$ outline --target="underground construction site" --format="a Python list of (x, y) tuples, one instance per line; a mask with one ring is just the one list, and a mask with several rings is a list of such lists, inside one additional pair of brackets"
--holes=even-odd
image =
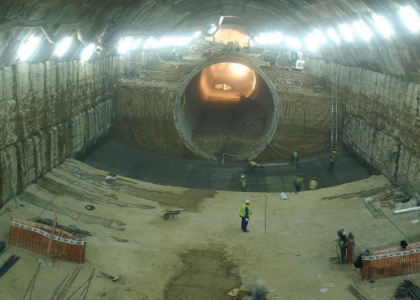
[(107, 299), (111, 300), (268, 299), (420, 299), (420, 236), (419, 232), (420, 188), (420, 10), (418, 1), (394, 0), (292, 0), (222, 0), (214, 2), (197, 0), (59, 1), (7, 0), (0, 3), (0, 299)]

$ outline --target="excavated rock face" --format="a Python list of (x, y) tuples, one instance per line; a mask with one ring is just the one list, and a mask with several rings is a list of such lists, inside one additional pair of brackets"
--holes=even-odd
[[(404, 0), (301, 0), (291, 1), (265, 0), (220, 1), (216, 4), (202, 0), (155, 0), (89, 1), (31, 0), (0, 1), (0, 152), (0, 198), (7, 199), (15, 188), (18, 192), (27, 184), (61, 162), (67, 157), (79, 154), (105, 134), (115, 113), (113, 135), (131, 143), (170, 154), (186, 156), (191, 155), (190, 141), (211, 153), (232, 152), (257, 154), (250, 145), (271, 128), (273, 133), (267, 141), (276, 149), (287, 155), (297, 147), (302, 155), (322, 152), (329, 149), (330, 115), (329, 95), (332, 77), (338, 77), (339, 119), (339, 136), (349, 148), (375, 168), (389, 170), (389, 174), (414, 186), (419, 177), (419, 141), (418, 122), (420, 107), (420, 82), (419, 69), (420, 51), (418, 34), (408, 34), (398, 13), (398, 8), (408, 3)], [(117, 52), (117, 44), (122, 36), (142, 36), (143, 44), (151, 35), (156, 37), (190, 35), (201, 29), (207, 36), (211, 23), (218, 28), (232, 28), (252, 37), (262, 32), (277, 30), (302, 40), (316, 28), (325, 33), (329, 27), (337, 28), (339, 24), (351, 24), (360, 19), (371, 22), (373, 12), (384, 16), (395, 29), (395, 34), (388, 39), (381, 38), (377, 31), (369, 42), (356, 37), (353, 43), (336, 44), (329, 41), (312, 54), (303, 47), (306, 63), (304, 79), (299, 75), (279, 74), (279, 69), (264, 68), (260, 75), (271, 82), (277, 78), (302, 80), (307, 92), (319, 84), (323, 87), (321, 95), (291, 91), (273, 91), (274, 116), (268, 116), (267, 109), (248, 111), (238, 115), (232, 114), (231, 129), (239, 139), (225, 137), (210, 145), (200, 129), (193, 132), (187, 141), (176, 126), (176, 109), (182, 102), (182, 92), (186, 90), (185, 81), (197, 66), (211, 57), (201, 55), (206, 48), (190, 47), (179, 53), (168, 49), (157, 51), (138, 51), (122, 56)], [(125, 85), (127, 81), (140, 76), (143, 69), (165, 71), (165, 84), (152, 79), (133, 89), (140, 94), (135, 98)], [(19, 48), (33, 36), (39, 37), (39, 45), (33, 55), (25, 62), (19, 61)], [(74, 37), (68, 52), (58, 60), (53, 53), (59, 41), (66, 36)], [(81, 51), (89, 44), (93, 44), (96, 50), (89, 62), (80, 62)], [(264, 159), (279, 158), (267, 149), (259, 156)], [(165, 64), (161, 60), (171, 61), (171, 65)], [(193, 58), (182, 60), (182, 55)], [(277, 120), (270, 125), (268, 120)]]

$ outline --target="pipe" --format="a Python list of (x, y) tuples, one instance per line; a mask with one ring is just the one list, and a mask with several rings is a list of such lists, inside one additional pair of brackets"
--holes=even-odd
[(217, 28), (215, 32), (213, 33), (212, 34), (206, 31), (200, 26), (199, 27), (199, 28), (203, 34), (207, 36), (207, 37), (211, 37), (215, 35), (218, 31), (223, 22), (224, 18), (224, 16), (221, 16), (219, 20), (218, 25), (216, 25), (216, 29)]
[(40, 27), (46, 38), (50, 43), (55, 43), (57, 42), (53, 40), (53, 37), (46, 27), (46, 22), (42, 20), (25, 20), (17, 18), (16, 19), (3, 22), (0, 26), (0, 32), (7, 31), (12, 29), (16, 27), (31, 28)]
[(418, 206), (416, 207), (408, 208), (404, 209), (396, 210), (395, 209), (394, 214), (399, 214), (408, 212), (420, 210), (420, 206)]

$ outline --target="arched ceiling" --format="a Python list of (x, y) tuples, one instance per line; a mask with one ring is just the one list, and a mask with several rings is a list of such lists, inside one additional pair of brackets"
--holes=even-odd
[[(0, 4), (0, 67), (16, 62), (16, 52), (20, 45), (28, 36), (37, 35), (43, 38), (41, 46), (36, 56), (38, 62), (51, 59), (53, 46), (44, 36), (40, 28), (28, 28), (24, 25), (29, 21), (38, 20), (53, 41), (71, 33), (76, 34), (76, 27), (79, 39), (86, 43), (93, 42), (105, 45), (111, 44), (110, 40), (115, 39), (119, 30), (131, 29), (135, 32), (147, 35), (161, 36), (184, 33), (191, 34), (200, 27), (208, 29), (213, 24), (218, 24), (221, 17), (223, 17), (223, 27), (244, 28), (244, 31), (251, 35), (271, 30), (277, 30), (289, 35), (301, 37), (314, 28), (336, 25), (340, 22), (351, 21), (364, 17), (372, 12), (393, 15), (397, 8), (403, 5), (417, 6), (418, 0), (215, 0), (211, 1), (205, 0), (77, 0), (68, 1), (57, 0), (2, 0)], [(73, 53), (79, 53), (84, 46), (80, 43), (73, 46)], [(77, 56), (68, 55), (63, 59), (75, 59)], [(320, 58), (326, 55), (321, 53)]]

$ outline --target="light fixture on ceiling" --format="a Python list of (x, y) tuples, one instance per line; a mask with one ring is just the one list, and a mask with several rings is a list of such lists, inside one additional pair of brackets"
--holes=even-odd
[(364, 22), (360, 21), (357, 21), (353, 23), (353, 27), (359, 35), (360, 37), (366, 41), (369, 41), (371, 38), (373, 34), (372, 31)]
[(351, 42), (354, 40), (354, 36), (353, 36), (351, 28), (346, 24), (343, 24), (339, 26), (340, 32), (342, 36), (343, 36), (346, 41)]
[(88, 61), (91, 57), (94, 51), (95, 47), (95, 45), (93, 44), (91, 44), (84, 48), (84, 49), (81, 54), (81, 60)]
[(198, 38), (200, 36), (201, 32), (202, 31), (198, 31), (193, 34), (193, 38)]
[(291, 37), (289, 37), (285, 39), (285, 41), (287, 45), (295, 50), (300, 50), (301, 46), (301, 44), (299, 40), (295, 38)]
[(382, 34), (384, 38), (389, 38), (394, 32), (393, 28), (391, 26), (383, 16), (379, 16), (375, 14), (373, 14), (372, 17), (374, 24), (377, 30)]
[(19, 58), (21, 61), (25, 61), (30, 58), (37, 48), (40, 42), (40, 39), (37, 37), (31, 36), (26, 42), (20, 46), (18, 53)]
[(340, 43), (340, 39), (338, 35), (334, 29), (333, 28), (329, 28), (327, 32), (330, 37), (333, 41), (335, 43), (339, 45)]
[(122, 55), (126, 54), (132, 47), (134, 41), (132, 37), (126, 37), (122, 39), (121, 40), (118, 46), (118, 53)]
[(136, 38), (132, 44), (131, 49), (134, 50), (138, 49), (138, 48), (140, 45), (142, 41), (142, 38), (140, 37), (138, 38)]
[(54, 54), (55, 55), (58, 57), (62, 57), (66, 52), (69, 48), (71, 44), (72, 40), (72, 38), (70, 37), (66, 37), (60, 41), (55, 49)]
[(409, 6), (405, 6), (407, 7), (401, 7), (399, 11), (400, 14), (406, 24), (406, 25), (412, 33), (415, 33), (420, 30), (420, 18), (416, 11), (411, 7)]

